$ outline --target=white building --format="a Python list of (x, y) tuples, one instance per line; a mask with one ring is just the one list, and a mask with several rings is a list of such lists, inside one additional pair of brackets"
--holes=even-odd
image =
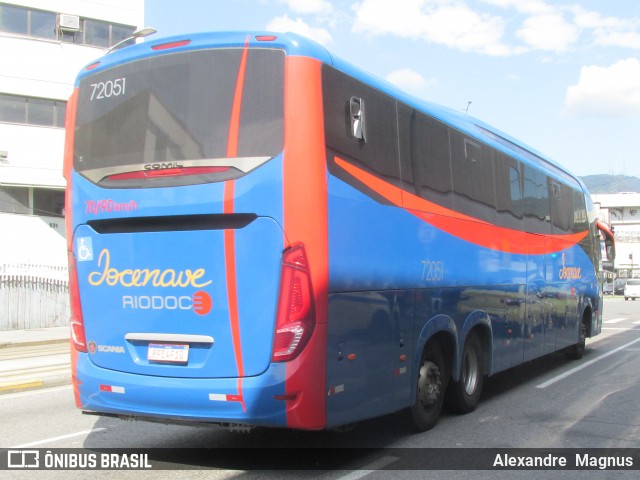
[(616, 257), (614, 267), (618, 277), (623, 278), (640, 277), (640, 193), (629, 192), (631, 193), (607, 194), (593, 194), (592, 198), (599, 212), (599, 218), (613, 228), (616, 242)]
[(12, 0), (0, 3), (0, 229), (0, 269), (19, 264), (66, 265), (66, 247), (64, 237), (64, 193), (65, 181), (62, 175), (66, 102), (72, 92), (75, 78), (81, 68), (105, 53), (106, 49), (131, 35), (134, 30), (144, 25), (144, 0)]
[(64, 219), (64, 195), (65, 181), (62, 174), (64, 146), (64, 123), (67, 100), (72, 93), (76, 76), (83, 67), (105, 54), (107, 49), (128, 37), (144, 24), (144, 0), (11, 0), (0, 5), (0, 330), (35, 328), (66, 325), (68, 321), (67, 260)]

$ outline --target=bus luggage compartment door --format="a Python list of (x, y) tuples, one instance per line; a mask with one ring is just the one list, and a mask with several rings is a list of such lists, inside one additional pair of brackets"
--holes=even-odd
[(241, 228), (209, 230), (100, 233), (87, 225), (79, 226), (74, 237), (74, 252), (77, 262), (82, 308), (90, 360), (98, 366), (114, 370), (147, 375), (202, 378), (227, 378), (258, 375), (266, 370), (270, 363), (284, 234), (278, 223), (268, 217), (256, 217)]

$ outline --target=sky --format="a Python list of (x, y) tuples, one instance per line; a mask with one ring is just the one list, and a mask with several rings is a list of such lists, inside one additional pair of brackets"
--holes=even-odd
[(145, 0), (145, 24), (159, 30), (152, 38), (207, 31), (291, 31), (307, 36), (324, 45), (328, 50), (419, 97), (461, 111), (488, 123), (550, 157), (577, 175), (610, 174), (640, 175), (640, 2), (635, 0), (217, 0)]

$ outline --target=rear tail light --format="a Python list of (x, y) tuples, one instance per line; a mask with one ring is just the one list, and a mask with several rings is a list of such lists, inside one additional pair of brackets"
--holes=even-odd
[(277, 312), (276, 327), (272, 357), (273, 362), (285, 362), (296, 358), (304, 348), (312, 334), (315, 324), (315, 312), (312, 287), (309, 266), (303, 245), (299, 244), (285, 251), (283, 255), (281, 277), (279, 303)]
[(81, 304), (77, 268), (75, 257), (72, 252), (68, 252), (69, 258), (69, 280), (70, 308), (71, 312), (70, 321), (71, 340), (76, 349), (81, 352), (88, 352)]
[(206, 166), (204, 167), (187, 167), (167, 168), (137, 171), (114, 174), (107, 177), (108, 180), (131, 180), (151, 178), (167, 177), (214, 174), (225, 173), (229, 171), (231, 167), (210, 167)]

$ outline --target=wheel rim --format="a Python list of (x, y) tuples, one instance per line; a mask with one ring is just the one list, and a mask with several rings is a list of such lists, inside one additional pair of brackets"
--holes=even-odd
[(418, 383), (418, 398), (424, 409), (427, 409), (436, 403), (441, 391), (441, 379), (439, 367), (434, 363), (426, 360), (421, 366), (420, 371), (420, 379)]
[(462, 382), (464, 386), (464, 389), (467, 395), (472, 395), (475, 391), (477, 387), (479, 375), (478, 360), (476, 352), (474, 348), (469, 348), (465, 353), (463, 360), (462, 371)]

